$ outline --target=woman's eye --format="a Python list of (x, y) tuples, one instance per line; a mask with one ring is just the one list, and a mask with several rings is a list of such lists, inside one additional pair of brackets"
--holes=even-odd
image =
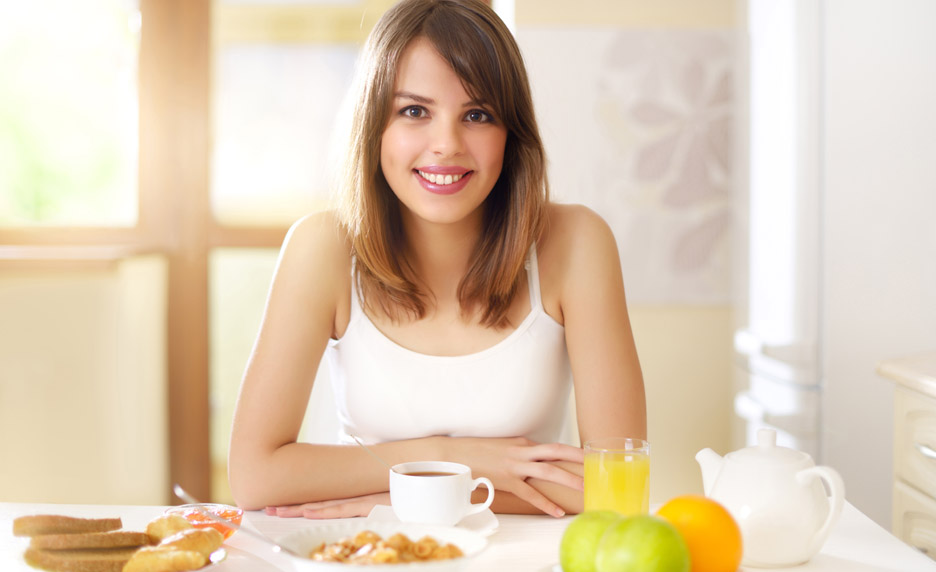
[(488, 113), (484, 111), (480, 110), (472, 110), (466, 115), (466, 119), (470, 122), (485, 123), (493, 121), (493, 117)]
[(401, 115), (411, 118), (421, 118), (425, 116), (425, 110), (418, 106), (409, 106), (401, 110)]

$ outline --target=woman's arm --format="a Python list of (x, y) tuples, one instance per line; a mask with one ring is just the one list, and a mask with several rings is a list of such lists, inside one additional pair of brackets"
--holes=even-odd
[[(366, 494), (386, 489), (386, 473), (361, 451), (346, 447), (296, 443), (321, 357), (339, 322), (347, 323), (350, 291), (350, 259), (348, 242), (334, 216), (328, 212), (302, 219), (291, 228), (281, 251), (258, 336), (244, 375), (234, 415), (229, 456), (229, 474), (233, 496), (238, 504), (249, 509)], [(389, 445), (382, 453), (392, 460), (410, 458), (416, 454), (417, 443), (402, 442)]]
[[(581, 512), (583, 508), (582, 489), (583, 466), (581, 460), (571, 461), (543, 461), (541, 465), (555, 470), (560, 477), (555, 480), (519, 476), (502, 481), (528, 489), (513, 493), (495, 483), (496, 493), (490, 509), (496, 513), (521, 514), (547, 514), (558, 517)], [(320, 519), (366, 516), (376, 504), (389, 504), (389, 494), (385, 492), (352, 497), (266, 508), (268, 514), (284, 517), (302, 517)], [(487, 490), (481, 487), (472, 494), (472, 502), (478, 503), (483, 502), (487, 495)], [(576, 449), (570, 457), (581, 456), (581, 449)], [(489, 474), (473, 471), (473, 477)], [(496, 463), (501, 464), (505, 458), (498, 458)], [(460, 459), (466, 463), (472, 462), (467, 459)], [(534, 491), (535, 499), (529, 492)], [(523, 499), (517, 494), (524, 494)]]
[[(646, 410), (643, 380), (627, 311), (622, 274), (616, 243), (610, 228), (597, 214), (582, 206), (551, 204), (547, 230), (539, 249), (541, 287), (546, 311), (564, 326), (574, 382), (579, 434), (582, 442), (601, 437), (622, 436), (646, 439)], [(584, 470), (581, 456), (574, 462), (570, 459), (542, 462), (540, 469), (555, 468), (579, 478), (574, 485), (570, 480), (527, 478), (525, 483), (568, 514), (583, 511), (582, 480)], [(496, 512), (537, 513), (544, 503), (534, 506), (515, 495), (499, 493), (494, 502)]]
[[(594, 212), (582, 206), (550, 204), (547, 231), (538, 249), (541, 290), (546, 311), (564, 325), (574, 384), (579, 432), (582, 442), (601, 437), (622, 436), (646, 439), (646, 410), (643, 380), (628, 315), (621, 269), (616, 242), (608, 225)], [(570, 455), (563, 449), (565, 457), (559, 458), (539, 457), (535, 468), (528, 468), (524, 485), (536, 493), (517, 496), (512, 490), (498, 491), (494, 504), (495, 512), (536, 513), (542, 511), (553, 514), (557, 507), (568, 513), (577, 513), (583, 510), (583, 451), (577, 448), (577, 456)]]
[[(577, 514), (583, 511), (583, 466), (582, 462), (557, 461), (547, 463), (577, 477), (577, 484), (573, 486), (562, 485), (552, 481), (533, 478), (527, 478), (526, 483), (553, 503), (562, 509), (563, 514)], [(497, 513), (518, 514), (542, 514), (543, 510), (506, 491), (498, 491), (492, 504), (492, 510)], [(473, 498), (473, 502), (483, 502), (485, 491), (476, 491), (477, 498)]]
[(574, 383), (579, 433), (582, 443), (595, 438), (620, 436), (646, 439), (647, 429), (644, 384), (628, 314), (619, 256), (614, 236), (605, 221), (591, 210), (577, 205), (551, 205), (549, 233), (544, 240), (546, 283), (551, 285), (548, 298), (543, 297), (549, 311), (557, 312), (564, 324)]

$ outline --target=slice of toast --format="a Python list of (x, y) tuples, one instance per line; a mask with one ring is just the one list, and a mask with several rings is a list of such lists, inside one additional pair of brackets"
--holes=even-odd
[(25, 552), (24, 556), (27, 563), (34, 567), (53, 572), (121, 572), (124, 566), (138, 549), (137, 547), (61, 550), (49, 550), (30, 547)]
[(90, 519), (56, 515), (29, 515), (13, 519), (13, 536), (33, 536), (49, 534), (58, 534), (118, 531), (122, 526), (121, 518), (112, 518)]
[(56, 550), (86, 548), (102, 548), (135, 547), (150, 545), (152, 542), (148, 534), (144, 532), (126, 531), (120, 531), (37, 535), (32, 537), (30, 541), (30, 547), (40, 549), (51, 549)]

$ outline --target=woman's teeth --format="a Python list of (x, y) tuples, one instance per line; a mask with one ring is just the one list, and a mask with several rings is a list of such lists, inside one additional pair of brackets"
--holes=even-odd
[(419, 175), (426, 180), (434, 184), (441, 185), (448, 185), (459, 181), (463, 176), (463, 174), (458, 174), (454, 175), (450, 174), (445, 174), (447, 175), (428, 173), (416, 170)]

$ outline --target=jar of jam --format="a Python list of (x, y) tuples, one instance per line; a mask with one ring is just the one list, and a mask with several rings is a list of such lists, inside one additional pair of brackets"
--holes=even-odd
[(165, 514), (178, 514), (184, 517), (196, 528), (211, 527), (221, 532), (225, 539), (229, 538), (235, 531), (235, 529), (213, 520), (199, 509), (203, 509), (219, 517), (232, 522), (237, 525), (242, 524), (243, 510), (237, 507), (223, 504), (211, 503), (200, 503), (198, 504), (189, 504), (171, 507), (165, 511)]

